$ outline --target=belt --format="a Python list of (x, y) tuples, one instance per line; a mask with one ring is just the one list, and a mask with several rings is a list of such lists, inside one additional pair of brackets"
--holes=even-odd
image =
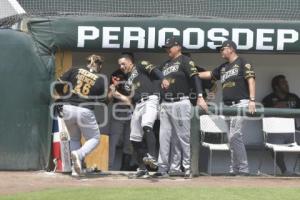
[(147, 97), (142, 97), (135, 103), (141, 103), (149, 99), (148, 95)]
[(230, 101), (224, 101), (224, 104), (228, 106), (231, 106), (236, 104), (241, 103), (241, 100), (234, 100)]
[(180, 97), (168, 98), (164, 98), (164, 101), (169, 102), (177, 102), (183, 100), (189, 99), (189, 97), (187, 96), (184, 96)]
[(69, 103), (65, 105), (70, 105), (74, 106), (88, 109), (94, 111), (95, 107), (94, 105), (81, 105), (81, 103), (69, 102), (67, 102)]

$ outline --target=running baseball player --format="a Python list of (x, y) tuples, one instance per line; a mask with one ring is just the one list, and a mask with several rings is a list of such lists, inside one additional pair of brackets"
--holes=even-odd
[(174, 37), (168, 39), (163, 47), (167, 52), (170, 59), (163, 64), (160, 69), (164, 76), (161, 87), (162, 87), (162, 100), (160, 114), (160, 146), (158, 162), (158, 172), (154, 174), (154, 177), (168, 177), (168, 172), (170, 168), (170, 147), (172, 137), (177, 137), (182, 151), (182, 162), (186, 177), (191, 177), (190, 138), (190, 123), (192, 107), (189, 98), (191, 88), (190, 85), (190, 81), (192, 81), (197, 94), (197, 104), (204, 109), (207, 110), (207, 105), (203, 98), (202, 89), (202, 84), (201, 79), (197, 76), (198, 72), (193, 61), (188, 57), (181, 54), (181, 43)]
[[(128, 96), (122, 95), (116, 91), (114, 95), (118, 98), (122, 98), (135, 106), (131, 121), (131, 130), (130, 137), (134, 150), (137, 154), (137, 160), (139, 167), (135, 176), (137, 178), (144, 177), (148, 177), (149, 173), (146, 168), (146, 164), (153, 168), (157, 167), (157, 162), (155, 158), (156, 143), (155, 136), (153, 132), (153, 126), (158, 114), (159, 98), (159, 87), (155, 86), (154, 79), (162, 79), (162, 73), (153, 65), (147, 61), (142, 61), (135, 66), (133, 59), (130, 55), (123, 54), (118, 61), (121, 70), (126, 74), (128, 74), (128, 78), (125, 84), (125, 89), (132, 95)], [(143, 137), (145, 140), (147, 153), (143, 144), (143, 143)]]
[[(77, 176), (82, 173), (82, 160), (99, 144), (100, 132), (94, 112), (95, 100), (104, 100), (105, 89), (106, 87), (105, 79), (97, 73), (101, 72), (103, 59), (100, 55), (91, 55), (88, 59), (88, 63), (86, 67), (82, 67), (80, 68), (74, 67), (62, 75), (59, 79), (60, 82), (68, 83), (70, 87), (68, 91), (71, 94), (69, 98), (63, 98), (60, 100), (64, 106), (62, 108), (63, 118), (70, 135), (70, 142), (71, 158), (73, 166), (72, 169), (72, 175)], [(56, 91), (63, 96), (65, 94), (61, 87), (56, 87)], [(81, 133), (86, 141), (82, 147), (80, 141), (81, 139)]]
[[(220, 80), (222, 84), (223, 92), (223, 101), (225, 105), (233, 107), (248, 107), (249, 112), (253, 114), (255, 111), (255, 74), (252, 65), (247, 61), (241, 57), (237, 53), (237, 47), (235, 43), (231, 40), (227, 40), (219, 47), (217, 49), (220, 53), (222, 57), (227, 61), (216, 68), (212, 71), (202, 72), (199, 73), (200, 78), (205, 79), (211, 79)], [(244, 143), (243, 142), (243, 126), (245, 121), (243, 116), (235, 116), (230, 118), (228, 138), (231, 154), (231, 158), (230, 175), (248, 175), (249, 173), (248, 163), (247, 156)]]

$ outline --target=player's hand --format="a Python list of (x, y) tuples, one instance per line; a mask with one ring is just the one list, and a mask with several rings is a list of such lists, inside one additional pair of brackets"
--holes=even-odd
[(115, 76), (112, 76), (112, 84), (115, 86), (119, 84), (120, 78)]
[(197, 105), (202, 108), (205, 112), (208, 112), (208, 106), (203, 97), (198, 97), (197, 100)]
[(113, 93), (115, 93), (116, 90), (116, 86), (113, 84), (112, 83), (109, 87), (110, 91)]
[(254, 101), (249, 101), (248, 110), (250, 114), (254, 114), (256, 111), (256, 106)]
[(169, 88), (170, 84), (170, 83), (167, 79), (163, 79), (162, 83), (161, 84), (162, 89), (167, 90)]

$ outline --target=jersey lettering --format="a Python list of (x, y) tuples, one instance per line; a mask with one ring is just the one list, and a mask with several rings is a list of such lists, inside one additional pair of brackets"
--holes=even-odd
[(221, 82), (222, 84), (228, 79), (234, 76), (238, 76), (238, 72), (239, 72), (238, 68), (234, 68), (230, 70), (221, 75)]
[(165, 68), (164, 66), (163, 72), (162, 70), (164, 76), (166, 76), (171, 73), (179, 71), (179, 69), (180, 63), (178, 62), (174, 63), (173, 65), (169, 66), (167, 65)]

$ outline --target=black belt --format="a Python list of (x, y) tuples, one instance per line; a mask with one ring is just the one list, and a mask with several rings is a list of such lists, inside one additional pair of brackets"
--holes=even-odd
[(232, 100), (230, 101), (224, 101), (224, 104), (228, 106), (230, 106), (240, 103), (240, 100)]
[(164, 101), (169, 102), (177, 102), (182, 100), (189, 99), (189, 97), (187, 96), (184, 96), (180, 97), (168, 98), (164, 98)]
[(149, 99), (148, 95), (147, 97), (142, 97), (137, 101), (135, 102), (137, 103), (141, 103)]

